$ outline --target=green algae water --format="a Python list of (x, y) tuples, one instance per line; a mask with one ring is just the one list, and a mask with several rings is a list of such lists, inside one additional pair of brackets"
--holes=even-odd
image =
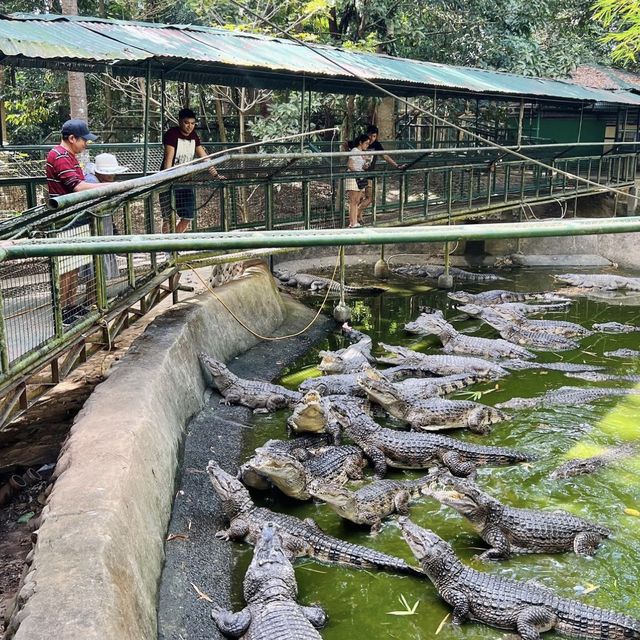
[[(561, 509), (609, 527), (615, 534), (603, 543), (593, 558), (578, 557), (571, 553), (519, 555), (500, 563), (483, 562), (474, 557), (488, 546), (475, 534), (469, 523), (454, 511), (427, 497), (411, 504), (411, 520), (433, 530), (452, 545), (462, 561), (476, 569), (509, 578), (534, 581), (556, 591), (559, 595), (640, 618), (640, 458), (632, 458), (593, 474), (553, 481), (549, 473), (569, 458), (593, 456), (608, 447), (640, 438), (640, 395), (599, 400), (592, 405), (560, 406), (509, 411), (513, 420), (494, 425), (491, 435), (479, 436), (462, 429), (444, 432), (449, 436), (481, 444), (519, 448), (539, 457), (534, 463), (502, 468), (479, 467), (477, 483), (507, 505), (548, 510)], [(442, 601), (428, 579), (328, 566), (303, 558), (296, 565), (300, 604), (319, 603), (329, 615), (329, 623), (321, 635), (328, 640), (386, 638), (425, 639), (503, 638), (505, 632), (472, 622), (457, 628), (450, 623), (450, 607)], [(444, 292), (407, 280), (389, 280), (390, 291), (380, 296), (348, 301), (354, 311), (351, 325), (373, 337), (375, 353), (381, 353), (378, 342), (407, 346), (426, 353), (441, 353), (436, 338), (412, 336), (403, 332), (403, 324), (416, 318), (422, 306), (441, 309), (457, 329), (474, 336), (498, 337), (491, 327), (459, 313)], [(342, 520), (325, 505), (292, 500), (275, 491), (252, 493), (258, 504), (303, 518), (312, 517), (328, 534), (404, 558), (412, 564), (416, 563), (392, 518), (385, 521), (381, 534), (372, 538), (366, 529)], [(559, 371), (525, 370), (512, 372), (504, 379), (471, 386), (470, 392), (482, 391), (481, 402), (492, 405), (516, 396), (531, 397), (562, 386), (627, 386), (633, 389), (633, 384), (615, 381), (595, 383), (569, 378)], [(595, 334), (580, 341), (580, 349), (559, 353), (538, 352), (537, 361), (586, 363), (606, 366), (605, 373), (620, 374), (640, 373), (640, 360), (606, 357), (603, 352), (623, 348), (640, 349), (640, 334)], [(611, 321), (640, 325), (640, 295), (603, 298), (577, 297), (568, 311), (536, 317), (574, 321), (584, 326)], [(499, 288), (521, 291), (557, 290), (548, 271), (521, 271), (509, 276), (510, 280), (479, 284), (458, 284), (457, 288), (473, 292)], [(340, 348), (348, 344), (337, 329), (284, 373), (282, 380), (294, 388), (307, 374), (318, 375), (319, 350)], [(252, 456), (253, 449), (271, 438), (285, 438), (286, 411), (256, 417), (242, 461)], [(241, 580), (253, 553), (249, 545), (233, 545), (236, 557), (234, 605), (243, 607)], [(369, 270), (358, 273), (350, 269), (348, 279), (352, 282), (373, 282)], [(417, 478), (421, 471), (390, 470), (391, 478)], [(471, 394), (462, 392), (448, 397), (469, 398)], [(318, 298), (306, 300), (311, 305), (319, 305)], [(335, 303), (327, 303), (327, 314)], [(390, 420), (386, 426), (400, 426)]]

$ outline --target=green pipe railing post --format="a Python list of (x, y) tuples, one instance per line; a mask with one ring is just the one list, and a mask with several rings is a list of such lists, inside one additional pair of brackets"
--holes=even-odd
[(378, 208), (377, 203), (377, 193), (378, 189), (377, 187), (378, 181), (378, 177), (374, 175), (371, 181), (371, 189), (372, 205), (371, 203), (372, 211), (372, 222), (375, 227), (377, 220), (377, 212)]
[[(107, 309), (108, 305), (104, 264), (104, 258), (99, 255), (93, 255), (95, 294), (96, 303), (98, 310), (103, 311)], [(92, 235), (97, 236), (104, 236), (104, 222), (102, 217), (92, 217)]]
[(310, 180), (304, 180), (302, 190), (303, 206), (304, 228), (308, 230), (311, 228), (311, 208), (310, 185)]
[(405, 216), (405, 203), (406, 181), (406, 174), (402, 173), (399, 179), (399, 220), (401, 223), (404, 222)]
[(51, 256), (51, 291), (53, 312), (54, 332), (55, 337), (59, 338), (63, 335), (64, 331), (62, 312), (62, 307), (63, 303), (62, 299), (59, 263), (59, 256)]
[(472, 166), (470, 169), (469, 178), (468, 185), (469, 183), (468, 206), (469, 210), (472, 207), (473, 203), (474, 180), (474, 169)]
[(504, 200), (505, 204), (508, 200), (511, 186), (510, 184), (511, 172), (511, 166), (510, 164), (505, 167), (505, 177), (504, 181), (505, 187)]
[[(229, 197), (229, 193), (226, 186), (223, 186), (220, 191), (220, 199), (219, 203), (220, 209), (220, 228), (224, 233), (229, 231), (228, 209), (226, 203)], [(234, 190), (233, 185), (229, 189)]]
[(4, 300), (1, 287), (0, 290), (0, 370), (3, 375), (10, 371), (10, 363), (8, 350), (6, 326), (5, 321), (5, 311)]
[[(132, 289), (136, 289), (136, 277), (133, 259), (133, 254), (127, 252), (126, 256), (127, 262), (127, 272), (128, 284)], [(124, 214), (124, 222), (125, 232), (131, 236), (133, 229), (130, 202), (125, 203), (123, 208)]]
[(265, 191), (266, 198), (265, 205), (265, 227), (268, 231), (273, 229), (273, 213), (274, 215), (273, 206), (274, 204), (273, 199), (273, 182), (269, 179), (266, 184)]
[(447, 169), (447, 181), (446, 185), (447, 195), (447, 213), (450, 219), (452, 211), (453, 197), (453, 173), (451, 169)]
[(340, 287), (340, 299), (333, 311), (333, 316), (336, 321), (343, 322), (347, 322), (351, 317), (351, 310), (345, 300), (345, 276), (346, 270), (344, 246), (340, 246), (339, 251)]
[(148, 159), (149, 154), (148, 143), (149, 126), (150, 118), (150, 101), (151, 79), (151, 62), (149, 61), (146, 66), (145, 83), (144, 123), (143, 140), (144, 144), (143, 153), (143, 174), (147, 176), (148, 170)]
[(37, 201), (36, 186), (33, 181), (28, 181), (26, 188), (26, 192), (27, 208), (31, 208), (37, 206)]

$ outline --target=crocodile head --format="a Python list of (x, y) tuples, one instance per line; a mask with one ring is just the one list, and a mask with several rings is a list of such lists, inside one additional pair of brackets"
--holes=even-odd
[(225, 364), (203, 352), (202, 351), (199, 355), (200, 362), (211, 375), (216, 376), (224, 374), (228, 370)]
[(206, 470), (212, 485), (222, 502), (224, 512), (230, 520), (253, 507), (253, 503), (248, 491), (237, 478), (226, 472), (215, 461), (210, 460), (207, 466)]
[(271, 449), (265, 448), (256, 449), (256, 455), (251, 459), (252, 466), (257, 473), (268, 478), (277, 486), (289, 495), (301, 490), (306, 484), (306, 474), (303, 466), (300, 461), (292, 455)]
[(458, 306), (458, 310), (470, 316), (476, 317), (481, 315), (484, 309), (482, 306), (474, 304), (468, 303), (470, 304), (465, 304)]
[(308, 486), (308, 491), (312, 496), (325, 502), (331, 506), (342, 510), (355, 506), (355, 500), (352, 492), (338, 484), (325, 482), (316, 479), (310, 482)]
[(295, 598), (297, 594), (297, 587), (294, 570), (288, 557), (283, 547), (283, 542), (275, 524), (271, 522), (266, 522), (256, 542), (252, 561), (245, 575), (244, 584), (244, 595), (247, 602), (258, 601), (263, 602), (267, 599)]
[(359, 387), (363, 389), (369, 399), (375, 402), (385, 408), (396, 405), (399, 403), (404, 404), (404, 402), (398, 391), (389, 380), (380, 375), (380, 373), (372, 369), (357, 378), (357, 383)]
[(554, 470), (550, 475), (550, 479), (562, 479), (592, 473), (600, 467), (602, 466), (602, 462), (596, 457), (570, 460)]
[(447, 295), (448, 298), (456, 302), (465, 304), (470, 303), (475, 299), (475, 295), (464, 291), (458, 291), (454, 292), (448, 292)]
[(442, 482), (442, 477), (440, 481), (444, 488), (432, 490), (430, 494), (441, 503), (454, 509), (469, 520), (476, 529), (483, 530), (492, 507), (500, 504), (471, 482), (451, 477)]
[(440, 334), (448, 325), (441, 311), (439, 310), (429, 314), (423, 312), (415, 321), (405, 324), (404, 329), (410, 333), (415, 333), (423, 335), (428, 334)]
[(309, 432), (316, 433), (325, 431), (328, 419), (326, 407), (322, 404), (321, 393), (317, 390), (311, 390), (306, 393), (301, 402), (295, 406), (293, 413), (287, 421), (287, 424), (294, 430), (298, 432)]
[(453, 565), (459, 564), (451, 546), (431, 530), (420, 527), (414, 524), (407, 516), (399, 517), (398, 522), (404, 538), (416, 558), (421, 564), (424, 570), (432, 581), (436, 582), (439, 578), (443, 577)]

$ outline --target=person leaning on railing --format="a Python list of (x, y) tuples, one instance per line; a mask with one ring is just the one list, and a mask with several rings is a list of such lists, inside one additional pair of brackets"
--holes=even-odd
[[(85, 180), (85, 176), (76, 156), (86, 150), (88, 144), (96, 140), (97, 136), (90, 131), (85, 120), (71, 119), (62, 124), (61, 141), (48, 152), (46, 159), (46, 174), (49, 196), (56, 196), (103, 187), (101, 183), (92, 183)], [(70, 324), (87, 313), (89, 309), (81, 304), (76, 298), (79, 281), (79, 273), (83, 265), (92, 263), (92, 256), (66, 256), (59, 259), (60, 283), (60, 299), (63, 323)], [(60, 232), (61, 237), (90, 236), (90, 228), (85, 219), (79, 219), (72, 227)]]
[[(186, 108), (181, 110), (178, 115), (178, 126), (169, 128), (163, 135), (164, 154), (161, 169), (163, 170), (207, 156), (207, 152), (202, 145), (199, 137), (195, 130), (196, 126), (196, 113), (190, 109)], [(175, 209), (179, 220), (176, 226), (176, 233), (186, 232), (195, 215), (195, 192), (193, 187), (179, 187), (174, 189)], [(162, 232), (166, 233), (170, 231), (169, 223), (172, 211), (171, 191), (167, 191), (160, 194), (160, 205), (163, 219)], [(209, 172), (214, 179), (222, 179), (226, 178), (216, 171), (215, 167), (210, 167)]]

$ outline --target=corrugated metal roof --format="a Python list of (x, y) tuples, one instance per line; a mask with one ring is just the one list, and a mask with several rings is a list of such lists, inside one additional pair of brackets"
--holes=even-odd
[(567, 82), (464, 67), (457, 67), (382, 55), (354, 52), (329, 46), (313, 45), (313, 50), (292, 41), (260, 35), (189, 25), (169, 25), (75, 16), (14, 14), (0, 17), (0, 64), (17, 65), (103, 71), (108, 67), (117, 75), (143, 75), (148, 65), (152, 75), (195, 82), (277, 88), (283, 87), (299, 89), (304, 76), (307, 88), (315, 91), (370, 94), (376, 91), (352, 75), (356, 74), (404, 96), (426, 94), (436, 90), (440, 94), (465, 94), (596, 102), (640, 106), (640, 97), (626, 92), (612, 93)]
[(616, 68), (593, 64), (578, 66), (570, 75), (569, 81), (581, 85), (600, 89), (613, 90), (617, 91), (622, 90), (631, 90), (640, 91), (640, 74)]

